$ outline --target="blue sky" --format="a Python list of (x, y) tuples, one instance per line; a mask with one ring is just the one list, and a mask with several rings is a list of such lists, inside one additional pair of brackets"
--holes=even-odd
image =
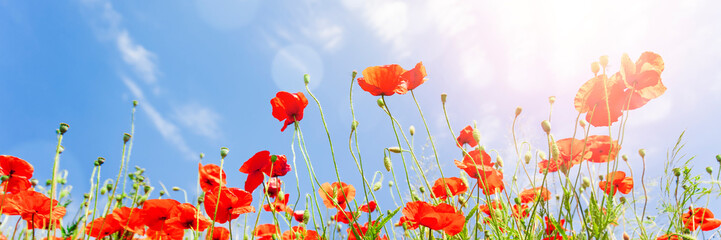
[[(241, 186), (246, 176), (236, 171), (245, 160), (260, 150), (289, 155), (292, 131), (280, 132), (281, 124), (271, 116), (270, 100), (277, 91), (303, 92), (302, 74), (310, 73), (312, 90), (322, 102), (341, 166), (352, 166), (346, 143), (351, 121), (348, 98), (351, 71), (371, 66), (397, 63), (409, 69), (422, 60), (427, 69), (429, 80), (415, 91), (439, 147), (445, 172), (456, 173), (452, 160), (460, 156), (446, 127), (439, 99), (440, 92), (449, 93), (448, 109), (455, 132), (476, 119), (487, 148), (497, 149), (508, 163), (514, 161), (509, 129), (516, 105), (525, 108), (519, 123), (519, 137), (542, 148), (543, 138), (539, 123), (548, 116), (547, 96), (557, 96), (553, 114), (554, 134), (559, 138), (570, 137), (575, 116), (572, 101), (578, 87), (592, 76), (588, 66), (602, 55), (609, 55), (614, 73), (624, 51), (634, 60), (645, 50), (660, 53), (667, 66), (662, 78), (669, 91), (640, 109), (631, 111), (622, 152), (630, 155), (636, 173), (642, 168), (636, 153), (639, 148), (648, 148), (649, 170), (658, 171), (679, 134), (685, 130), (686, 154), (697, 157), (693, 164), (700, 171), (707, 166), (716, 166), (713, 157), (721, 152), (718, 142), (721, 101), (721, 24), (717, 23), (721, 8), (717, 1), (647, 2), (608, 1), (589, 3), (572, 1), (532, 2), (480, 2), (432, 0), (414, 2), (345, 0), (341, 1), (259, 1), (245, 0), (154, 2), (89, 0), (38, 2), (0, 0), (0, 154), (16, 155), (32, 163), (40, 180), (49, 178), (55, 143), (54, 131), (60, 122), (70, 123), (60, 167), (68, 170), (75, 197), (87, 191), (93, 162), (99, 155), (107, 159), (102, 178), (114, 177), (122, 149), (122, 133), (130, 131), (131, 100), (139, 100), (131, 164), (145, 167), (153, 185), (179, 186), (194, 193), (198, 153), (205, 152), (209, 163), (219, 163), (219, 147), (231, 148), (226, 166), (231, 186)], [(354, 102), (360, 127), (360, 142), (367, 168), (382, 171), (382, 148), (396, 145), (387, 117), (376, 106), (375, 99), (355, 85)], [(312, 100), (301, 124), (321, 181), (333, 181), (328, 146), (316, 106)], [(388, 105), (405, 128), (413, 124), (418, 129), (417, 146), (426, 142), (421, 122), (410, 96), (389, 96)], [(343, 178), (360, 187), (354, 168), (344, 168)], [(294, 186), (292, 175), (283, 179)], [(432, 156), (427, 147), (422, 156)]]

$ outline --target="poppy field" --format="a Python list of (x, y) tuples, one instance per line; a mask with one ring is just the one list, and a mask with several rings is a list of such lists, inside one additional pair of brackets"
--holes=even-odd
[[(662, 56), (653, 52), (641, 52), (634, 62), (628, 53), (616, 60), (603, 55), (591, 63), (587, 80), (577, 82), (578, 90), (571, 106), (554, 105), (556, 97), (548, 97), (549, 109), (578, 113), (573, 125), (553, 125), (550, 110), (548, 119), (536, 119), (534, 129), (545, 136), (546, 144), (537, 146), (518, 140), (516, 120), (524, 113), (521, 107), (507, 110), (513, 118), (510, 130), (514, 155), (503, 155), (497, 150), (488, 148), (476, 123), (450, 119), (445, 106), (455, 104), (453, 96), (423, 88), (426, 81), (434, 81), (421, 61), (408, 70), (397, 64), (369, 66), (360, 72), (353, 71), (348, 81), (350, 90), (350, 128), (345, 132), (329, 132), (321, 102), (308, 87), (312, 77), (303, 75), (305, 89), (287, 89), (254, 104), (264, 104), (279, 122), (280, 131), (289, 137), (276, 141), (290, 146), (287, 152), (257, 151), (237, 169), (228, 167), (227, 159), (232, 149), (220, 148), (218, 154), (199, 155), (197, 176), (198, 196), (176, 187), (169, 190), (150, 181), (144, 168), (128, 164), (134, 138), (134, 127), (124, 135), (119, 169), (106, 169), (104, 157), (94, 161), (89, 190), (67, 187), (63, 166), (63, 138), (72, 137), (72, 123), (61, 123), (56, 131), (57, 143), (50, 173), (34, 172), (34, 165), (45, 164), (23, 160), (23, 156), (0, 155), (2, 190), (0, 209), (3, 224), (2, 239), (264, 239), (350, 239), (648, 239), (718, 239), (721, 221), (713, 215), (721, 209), (710, 202), (720, 195), (721, 154), (711, 160), (715, 165), (699, 169), (690, 162), (694, 158), (679, 154), (683, 147), (683, 134), (669, 150), (666, 160), (648, 160), (644, 149), (624, 149), (625, 131), (635, 131), (626, 125), (630, 113), (663, 96), (666, 88), (662, 81), (665, 64)], [(358, 88), (377, 99), (377, 106), (384, 114), (384, 129), (365, 129), (356, 119), (353, 90)], [(375, 131), (392, 131), (394, 145), (379, 149), (363, 149), (383, 152), (382, 168), (372, 169), (367, 162), (380, 160), (361, 157), (358, 134), (369, 134)], [(437, 123), (425, 118), (414, 91), (424, 91), (440, 97), (445, 122)], [(406, 126), (394, 114), (394, 98), (409, 98), (416, 104), (402, 107), (416, 109), (424, 126)], [(306, 138), (327, 138), (327, 158), (310, 158), (309, 149), (317, 146), (305, 145)], [(444, 124), (454, 141), (437, 141), (428, 124)], [(663, 164), (662, 176), (655, 186), (650, 183), (645, 164)], [(325, 132), (304, 133), (301, 128), (306, 121), (321, 121)], [(420, 163), (428, 160), (441, 177), (431, 177)], [(434, 152), (428, 159), (423, 159), (418, 141)], [(436, 149), (455, 149), (459, 156), (443, 156)], [(351, 159), (336, 159), (336, 152), (349, 151)], [(317, 171), (332, 171), (335, 178), (320, 178)], [(66, 211), (73, 201), (81, 203), (77, 212)], [(227, 181), (230, 174), (244, 177), (244, 182)], [(168, 191), (183, 192), (184, 199), (169, 197)], [(558, 127), (574, 133), (568, 136), (555, 135)], [(337, 135), (347, 137), (347, 144), (331, 140)], [(132, 120), (142, 102), (133, 101)], [(304, 111), (316, 107), (319, 114), (311, 116)], [(643, 168), (633, 168), (629, 162), (642, 162)], [(455, 165), (454, 171), (443, 171), (443, 165)], [(653, 196), (648, 195), (651, 187), (662, 190)], [(70, 198), (70, 190), (82, 199)], [(347, 179), (357, 177), (357, 182)]]

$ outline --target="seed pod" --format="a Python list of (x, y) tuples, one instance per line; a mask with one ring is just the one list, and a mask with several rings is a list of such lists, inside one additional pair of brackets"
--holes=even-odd
[(554, 96), (550, 96), (549, 99), (548, 98), (550, 104), (554, 104), (556, 100), (556, 97)]
[(445, 104), (446, 103), (447, 95), (446, 93), (442, 93), (441, 96), (441, 100), (442, 104)]
[(621, 159), (627, 162), (628, 160), (628, 156), (625, 154), (624, 153), (621, 157), (623, 158)]
[(137, 100), (133, 100), (132, 103), (133, 103), (133, 107), (137, 107), (138, 103), (138, 101)]
[(421, 194), (425, 193), (425, 187), (421, 186), (420, 188), (419, 186), (420, 193), (421, 191)]
[(643, 158), (644, 158), (646, 154), (646, 150), (644, 149), (639, 149), (639, 155)]
[(306, 86), (310, 83), (310, 78), (309, 74), (304, 74), (304, 82)]
[(678, 168), (674, 168), (672, 169), (674, 176), (679, 177), (681, 174), (681, 170)]
[(384, 166), (387, 171), (391, 171), (392, 167), (392, 163), (390, 157), (386, 156), (384, 156), (384, 158), (383, 162)]
[(59, 131), (61, 135), (63, 135), (68, 131), (69, 127), (70, 126), (66, 123), (60, 123)]
[(606, 55), (599, 57), (599, 64), (605, 69), (607, 67), (608, 63), (609, 59), (608, 61), (608, 56)]
[(519, 116), (520, 115), (522, 111), (522, 107), (518, 106), (517, 108), (516, 106), (515, 112), (515, 116)]
[(711, 175), (713, 173), (713, 169), (711, 167), (707, 167), (706, 170), (707, 173)]
[(409, 128), (409, 132), (411, 136), (414, 136), (416, 128), (415, 130), (415, 128), (412, 124)]
[(542, 128), (545, 133), (549, 134), (551, 130), (551, 126), (549, 121), (547, 120), (543, 120), (541, 124)]
[(228, 155), (229, 149), (225, 147), (222, 147), (220, 153), (222, 158), (224, 158)]
[(123, 138), (124, 143), (126, 143), (130, 140), (132, 136), (130, 134), (126, 133), (124, 133)]
[(585, 128), (588, 123), (586, 120), (582, 119), (579, 121), (579, 125), (583, 128)]
[(388, 181), (388, 185), (389, 187), (393, 187), (394, 183), (393, 181)]
[(598, 74), (598, 73), (600, 70), (600, 64), (597, 62), (593, 62), (591, 65), (591, 70), (594, 74), (594, 75)]

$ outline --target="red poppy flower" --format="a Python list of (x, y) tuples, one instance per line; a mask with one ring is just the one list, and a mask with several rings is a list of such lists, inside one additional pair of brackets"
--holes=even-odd
[(282, 182), (279, 178), (270, 178), (266, 186), (266, 192), (270, 198), (275, 198), (281, 190)]
[(402, 225), (406, 222), (409, 229), (414, 229), (419, 226), (424, 226), (434, 230), (442, 231), (451, 236), (455, 235), (462, 231), (465, 223), (465, 218), (461, 212), (456, 210), (453, 206), (444, 203), (434, 206), (424, 201), (408, 202), (403, 209), (403, 214), (398, 225)]
[(33, 166), (24, 160), (13, 156), (5, 155), (0, 155), (0, 175), (6, 176), (10, 177), (8, 179), (2, 182), (2, 191), (5, 193), (17, 193), (22, 191), (27, 190), (32, 186), (29, 181), (32, 177), (34, 171)]
[(376, 201), (370, 201), (366, 204), (362, 205), (359, 209), (359, 211), (365, 212), (368, 213), (374, 212), (377, 207), (377, 205)]
[(522, 219), (527, 217), (530, 215), (528, 211), (528, 207), (529, 208), (526, 204), (519, 205), (515, 204), (512, 206), (513, 216), (514, 217), (518, 219)]
[(626, 99), (630, 102), (626, 110), (636, 109), (644, 105), (650, 100), (658, 97), (664, 93), (666, 88), (661, 81), (661, 74), (664, 69), (664, 61), (658, 54), (651, 52), (644, 52), (634, 64), (626, 53), (622, 57), (620, 75), (628, 89), (626, 93), (630, 99)]
[(491, 204), (486, 204), (480, 205), (478, 209), (489, 217), (492, 217), (492, 209), (497, 209), (502, 210), (503, 208), (503, 206), (497, 202), (495, 201), (493, 201), (489, 203)]
[(559, 159), (560, 163), (556, 163), (555, 165), (566, 169), (569, 169), (575, 165), (579, 164), (585, 159), (591, 158), (592, 154), (587, 147), (584, 150), (585, 144), (583, 140), (571, 138), (566, 138), (556, 141), (556, 145), (559, 150)]
[(137, 208), (121, 207), (121, 208), (113, 210), (114, 211), (105, 218), (112, 218), (116, 222), (118, 226), (128, 233), (143, 235), (145, 234), (145, 227), (141, 215), (143, 210)]
[(680, 234), (675, 234), (671, 233), (673, 234), (665, 234), (658, 237), (657, 238), (656, 240), (683, 240), (683, 239)]
[(52, 214), (53, 222), (54, 225), (59, 226), (62, 218), (66, 214), (66, 209), (58, 204), (58, 200), (52, 200), (43, 194), (35, 191), (23, 191), (16, 194), (12, 194), (6, 199), (6, 203), (11, 212), (17, 213), (21, 218), (27, 222), (27, 229), (47, 229), (50, 225), (50, 208), (53, 204)]
[(351, 221), (356, 221), (356, 220), (358, 216), (354, 212), (350, 211), (339, 210), (333, 217), (333, 218), (335, 221), (347, 224), (350, 224)]
[(612, 172), (607, 175), (604, 181), (599, 182), (599, 186), (602, 190), (608, 194), (613, 195), (618, 191), (622, 192), (624, 194), (628, 194), (632, 190), (633, 186), (633, 179), (630, 177), (626, 177), (625, 172), (621, 171), (615, 171), (617, 172)]
[(327, 183), (322, 184), (320, 189), (318, 191), (320, 195), (323, 200), (324, 205), (328, 208), (336, 208), (340, 210), (345, 209), (348, 202), (353, 200), (356, 192), (354, 186), (344, 183), (335, 182), (331, 184)]
[(166, 226), (161, 229), (148, 229), (147, 234), (148, 239), (153, 240), (182, 240), (184, 235), (184, 230), (181, 228)]
[(304, 218), (305, 212), (304, 210), (297, 210), (293, 212), (293, 216), (296, 221), (300, 223), (302, 223), (304, 222)]
[(466, 192), (468, 188), (465, 184), (461, 179), (456, 177), (450, 178), (442, 178), (435, 181), (432, 188), (433, 196), (436, 198), (441, 198), (445, 200), (446, 198), (458, 195)]
[(608, 126), (612, 123), (617, 121), (622, 114), (623, 107), (625, 103), (624, 84), (619, 74), (615, 74), (609, 78), (604, 74), (592, 78), (582, 85), (577, 94), (574, 100), (574, 105), (577, 111), (581, 113), (586, 113), (586, 119), (592, 126)]
[(170, 213), (173, 208), (181, 203), (173, 199), (151, 199), (147, 200), (143, 203), (142, 216), (143, 224), (149, 227), (149, 229), (155, 230), (159, 230), (163, 228), (166, 224), (166, 220), (170, 219)]
[(617, 140), (611, 141), (611, 137), (604, 135), (593, 135), (588, 137), (587, 142), (588, 146), (587, 149), (593, 154), (587, 160), (591, 162), (601, 163), (615, 160), (617, 155), (620, 150), (621, 146), (619, 145)]
[[(249, 193), (238, 188), (234, 188), (220, 187), (222, 188), (217, 188), (205, 194), (204, 202), (205, 212), (209, 215), (211, 220), (215, 219), (215, 221), (222, 224), (237, 218), (242, 214), (256, 211), (251, 205), (252, 201), (252, 195)], [(220, 194), (220, 201), (218, 202), (218, 194)], [(216, 203), (218, 203), (217, 207), (217, 215), (216, 212)]]
[[(243, 164), (239, 170), (240, 172), (248, 174), (248, 177), (245, 183), (245, 190), (252, 193), (264, 180), (263, 174), (272, 177), (285, 176), (291, 169), (290, 165), (287, 162), (285, 155), (277, 155), (271, 156), (269, 151), (260, 151), (254, 155)], [(275, 162), (271, 161), (275, 157)]]
[[(263, 206), (264, 210), (269, 212), (273, 211), (282, 213), (283, 212), (292, 212), (292, 208), (288, 207), (287, 204), (289, 200), (289, 194), (285, 194), (284, 197), (279, 197), (275, 198), (274, 202), (270, 204), (267, 204)], [(272, 204), (272, 208), (271, 210), (271, 206)]]
[(212, 237), (211, 236), (207, 236), (206, 240), (228, 240), (230, 237), (230, 233), (228, 229), (224, 227), (214, 227)]
[(458, 147), (463, 147), (463, 145), (467, 144), (471, 147), (475, 147), (479, 144), (478, 143), (473, 136), (473, 128), (469, 125), (462, 129), (461, 131), (457, 138), (457, 143)]
[(405, 94), (408, 89), (406, 80), (401, 76), (406, 72), (403, 68), (396, 64), (391, 65), (377, 66), (369, 67), (363, 70), (362, 75), (364, 76), (357, 79), (360, 87), (374, 96), (384, 95), (385, 96), (390, 96), (396, 93), (401, 94)]
[(281, 236), (282, 240), (316, 240), (321, 239), (319, 235), (316, 231), (311, 230), (307, 230), (303, 227), (295, 226), (289, 230), (284, 232)]
[(117, 220), (110, 218), (105, 218), (101, 217), (95, 219), (86, 226), (86, 232), (88, 236), (94, 237), (97, 239), (101, 239), (105, 237), (113, 234), (123, 229), (119, 224)]
[(287, 126), (292, 124), (296, 121), (299, 121), (303, 119), (304, 108), (308, 105), (308, 101), (302, 92), (295, 93), (291, 93), (283, 91), (279, 91), (276, 95), (270, 102), (272, 106), (272, 116), (281, 121), (285, 120), (281, 131), (285, 130)]
[(478, 179), (479, 174), (483, 175), (487, 175), (492, 169), (493, 164), (490, 156), (487, 152), (476, 149), (471, 151), (464, 155), (463, 161), (454, 160), (455, 165), (459, 168), (463, 170), (470, 176), (474, 178)]
[(710, 231), (715, 229), (721, 226), (721, 220), (714, 218), (714, 214), (708, 209), (701, 207), (693, 209), (689, 207), (689, 211), (682, 215), (682, 221), (687, 228), (692, 231), (696, 230), (700, 227), (702, 231)]
[(409, 91), (414, 89), (423, 83), (428, 79), (424, 78), (427, 76), (425, 68), (421, 61), (420, 62), (416, 64), (414, 68), (405, 72), (401, 75), (401, 77), (407, 84), (407, 90), (410, 90)]
[[(551, 222), (548, 217), (544, 217), (546, 225), (545, 234), (547, 235), (551, 235), (555, 234), (554, 238), (558, 238), (561, 237), (561, 232), (567, 230), (562, 226), (565, 224), (565, 220), (561, 219), (560, 221), (556, 222), (555, 221)], [(560, 227), (560, 229), (556, 229), (556, 225)]]
[(170, 219), (166, 221), (168, 225), (178, 228), (185, 229), (191, 229), (195, 231), (203, 231), (207, 228), (212, 224), (211, 220), (210, 220), (200, 213), (196, 207), (191, 204), (187, 203), (183, 203), (174, 207), (170, 212)]
[(256, 239), (258, 240), (273, 240), (273, 234), (277, 234), (280, 235), (280, 231), (276, 225), (272, 224), (261, 224), (263, 225), (258, 225), (256, 229), (255, 230), (255, 236), (260, 238)]
[(521, 203), (526, 203), (533, 202), (540, 198), (544, 201), (548, 201), (550, 196), (550, 192), (544, 187), (536, 187), (534, 188), (529, 189), (522, 191), (519, 195), (519, 197), (521, 201)]
[[(348, 240), (357, 240), (356, 235), (356, 234), (362, 239), (369, 239), (364, 235), (366, 235), (369, 228), (378, 224), (378, 222), (374, 221), (370, 221), (372, 222), (368, 222), (363, 225), (356, 223), (347, 229), (348, 236)], [(388, 240), (387, 236), (380, 237), (380, 233), (376, 233), (374, 240)]]
[(204, 166), (199, 163), (199, 177), (200, 177), (199, 181), (201, 189), (205, 192), (209, 191), (220, 186), (225, 186), (227, 181), (226, 175), (224, 171), (222, 171), (222, 179), (220, 178), (221, 174), (221, 170), (219, 166), (214, 164), (207, 164)]

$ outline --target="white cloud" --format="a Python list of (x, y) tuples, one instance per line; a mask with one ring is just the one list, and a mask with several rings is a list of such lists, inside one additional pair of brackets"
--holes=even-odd
[(125, 63), (132, 67), (135, 72), (148, 84), (152, 84), (156, 83), (157, 75), (158, 73), (155, 62), (155, 54), (147, 50), (141, 45), (134, 43), (129, 35), (127, 30), (123, 29), (118, 34), (116, 38), (117, 47)]
[(221, 136), (221, 132), (217, 122), (221, 116), (211, 109), (196, 103), (192, 103), (174, 108), (174, 118), (187, 129), (188, 129), (194, 133), (208, 138), (215, 139)]

